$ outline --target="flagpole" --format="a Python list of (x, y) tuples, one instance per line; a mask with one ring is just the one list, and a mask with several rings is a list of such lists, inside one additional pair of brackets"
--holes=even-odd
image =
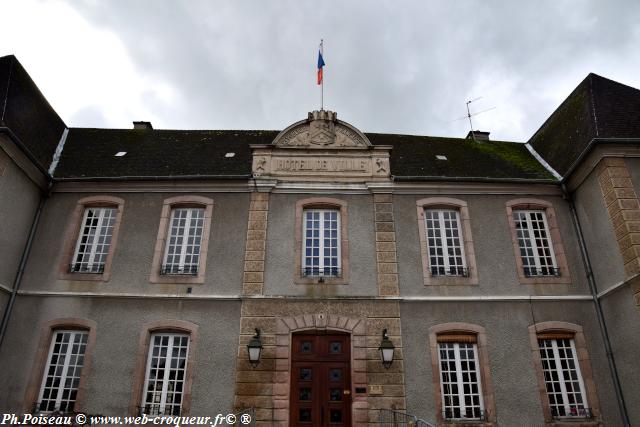
[[(324, 73), (322, 78), (321, 85), (321, 110), (323, 110), (323, 95), (324, 77)], [(324, 55), (323, 50), (323, 39), (321, 39), (320, 48), (320, 52), (323, 58)]]

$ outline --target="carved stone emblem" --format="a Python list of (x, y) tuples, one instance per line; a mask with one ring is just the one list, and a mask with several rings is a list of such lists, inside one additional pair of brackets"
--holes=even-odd
[(326, 146), (331, 145), (335, 143), (335, 129), (334, 122), (326, 120), (314, 120), (310, 122), (309, 135), (309, 142), (310, 144)]

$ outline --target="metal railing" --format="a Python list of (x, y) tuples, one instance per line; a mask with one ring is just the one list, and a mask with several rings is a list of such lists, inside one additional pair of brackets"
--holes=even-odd
[(198, 273), (198, 265), (186, 265), (182, 266), (170, 264), (171, 265), (162, 265), (160, 273), (163, 275), (187, 275), (196, 276)]
[(556, 409), (552, 407), (552, 418), (558, 420), (586, 419), (594, 418), (590, 408), (580, 408), (572, 407), (569, 413), (563, 414), (558, 414)]
[(88, 264), (84, 263), (77, 263), (73, 263), (69, 265), (69, 273), (81, 273), (98, 274), (102, 274), (104, 271), (105, 264), (103, 263)]
[(442, 412), (442, 416), (445, 423), (455, 423), (469, 421), (486, 421), (486, 415), (485, 411), (477, 409), (467, 409), (467, 413), (463, 414), (461, 413), (460, 409), (447, 409)]
[(342, 277), (342, 270), (337, 267), (302, 267), (301, 272), (302, 277)]
[(469, 277), (469, 269), (465, 267), (453, 267), (445, 268), (447, 267), (430, 266), (430, 273), (432, 277), (454, 276), (463, 277)]
[(525, 266), (523, 268), (525, 277), (553, 276), (561, 276), (559, 267), (541, 267), (541, 268)]
[(379, 427), (435, 427), (435, 425), (414, 416), (405, 412), (389, 409), (379, 409)]

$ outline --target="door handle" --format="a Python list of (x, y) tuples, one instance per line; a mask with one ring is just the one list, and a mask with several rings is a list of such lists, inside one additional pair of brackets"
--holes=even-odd
[(321, 425), (324, 426), (324, 408), (325, 407), (321, 406)]

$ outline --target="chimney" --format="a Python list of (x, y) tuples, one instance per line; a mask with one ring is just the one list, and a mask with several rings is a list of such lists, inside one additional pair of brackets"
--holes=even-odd
[(133, 129), (139, 129), (152, 130), (153, 128), (151, 122), (145, 121), (134, 121), (133, 124)]
[(489, 136), (490, 132), (476, 130), (474, 131), (469, 131), (466, 137), (466, 139), (471, 139), (477, 141), (488, 141), (490, 140)]

